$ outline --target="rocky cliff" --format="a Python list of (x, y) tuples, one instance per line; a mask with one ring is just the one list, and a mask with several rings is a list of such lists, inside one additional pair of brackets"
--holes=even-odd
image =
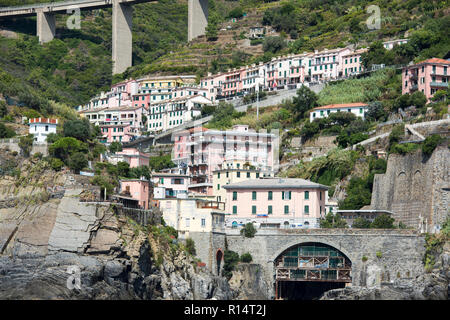
[(446, 241), (444, 245), (442, 252), (437, 258), (433, 268), (427, 272), (413, 279), (407, 279), (395, 280), (391, 283), (386, 283), (376, 287), (363, 287), (357, 286), (349, 287), (327, 291), (321, 298), (321, 300), (448, 300), (450, 291), (450, 242)]
[[(229, 287), (226, 279), (212, 275), (209, 271), (197, 266), (197, 261), (183, 250), (182, 245), (175, 240), (168, 242), (162, 226), (140, 226), (128, 218), (116, 214), (109, 203), (80, 202), (80, 195), (84, 189), (72, 184), (70, 177), (64, 174), (56, 175), (50, 171), (42, 170), (40, 179), (36, 178), (33, 184), (21, 187), (17, 180), (3, 177), (0, 182), (0, 186), (4, 192), (3, 200), (0, 209), (0, 299), (231, 299), (234, 293)], [(43, 181), (58, 182), (59, 186), (65, 189), (64, 195), (57, 198), (39, 196), (44, 189)]]

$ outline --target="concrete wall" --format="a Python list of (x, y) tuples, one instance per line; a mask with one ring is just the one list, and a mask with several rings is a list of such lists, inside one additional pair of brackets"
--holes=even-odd
[(393, 211), (395, 220), (404, 222), (407, 226), (427, 232), (434, 232), (438, 230), (448, 215), (449, 184), (450, 180), (449, 165), (450, 151), (445, 145), (436, 148), (430, 158), (425, 157), (420, 150), (412, 154), (402, 155), (393, 154), (389, 156), (386, 173), (375, 175), (371, 204), (372, 209), (379, 209)]
[(207, 25), (208, 21), (208, 0), (188, 0), (188, 42), (195, 38), (201, 35), (205, 35), (205, 29)]
[[(254, 238), (246, 238), (238, 234), (238, 231), (233, 233), (227, 231), (227, 241), (229, 250), (235, 251), (241, 255), (246, 252), (250, 252), (253, 258), (253, 262), (260, 264), (263, 268), (264, 278), (269, 286), (273, 288), (275, 270), (274, 269), (274, 261), (283, 251), (294, 245), (307, 242), (317, 242), (329, 245), (339, 250), (347, 256), (352, 262), (352, 285), (357, 285), (371, 287), (378, 286), (383, 282), (390, 282), (398, 278), (406, 278), (415, 277), (423, 272), (422, 259), (424, 251), (424, 237), (419, 236), (410, 230), (366, 230), (336, 229), (294, 230), (283, 230), (259, 230)], [(377, 251), (381, 252), (381, 259), (376, 256)], [(363, 256), (369, 259), (365, 262), (361, 261)]]
[[(202, 262), (206, 263), (206, 267), (216, 275), (217, 275), (217, 263), (216, 259), (217, 253), (220, 249), (223, 253), (225, 250), (225, 233), (213, 232), (190, 232), (189, 237), (194, 240), (196, 252), (196, 257), (200, 259)], [(220, 264), (220, 273), (222, 269), (224, 261), (222, 255), (222, 260)]]
[[(14, 151), (21, 153), (21, 149), (18, 145), (19, 139), (15, 138), (10, 138), (12, 139), (1, 139), (0, 142), (0, 149), (4, 149), (6, 148), (10, 150), (11, 152)], [(48, 153), (47, 144), (45, 143), (40, 144), (34, 143), (33, 144), (32, 149), (30, 153), (30, 155), (32, 155), (38, 152), (42, 153), (44, 157), (48, 155)]]

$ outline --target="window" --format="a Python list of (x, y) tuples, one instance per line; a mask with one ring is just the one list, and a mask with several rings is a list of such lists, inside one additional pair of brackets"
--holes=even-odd
[(237, 178), (240, 178), (240, 172), (238, 170), (237, 174)]
[(309, 213), (309, 205), (305, 205), (304, 208), (304, 214), (308, 215)]
[(218, 177), (220, 180), (220, 172), (218, 172)]
[(206, 219), (202, 218), (201, 221), (201, 226), (204, 227), (206, 226)]
[(321, 201), (322, 199), (322, 192), (319, 192), (320, 198)]
[(268, 213), (269, 215), (272, 214), (272, 205), (269, 205), (268, 208)]
[(259, 173), (256, 173), (256, 178), (259, 178)]
[(217, 190), (220, 190), (220, 184), (217, 184)]
[(164, 184), (164, 178), (160, 178), (160, 183), (163, 184)]
[(359, 108), (361, 109), (359, 110), (361, 115), (363, 112), (363, 108)]
[(247, 172), (246, 174), (247, 178), (250, 178), (250, 172)]
[(257, 195), (256, 191), (252, 191), (252, 200), (256, 200), (257, 199)]
[(303, 199), (308, 200), (309, 198), (309, 191), (305, 191), (305, 198)]
[(226, 176), (228, 179), (229, 176), (229, 172), (226, 172)]
[(256, 213), (256, 207), (254, 204), (252, 207), (252, 214), (255, 215)]
[(233, 196), (232, 200), (235, 201), (237, 200), (237, 192), (235, 191), (233, 191)]
[(186, 227), (190, 227), (190, 218), (186, 218), (185, 221), (185, 225)]
[(273, 192), (272, 191), (268, 191), (268, 200), (272, 200), (273, 198)]
[(232, 208), (233, 212), (232, 210), (233, 214), (237, 214), (237, 206), (233, 206)]
[(45, 126), (45, 131), (48, 131), (48, 125)]
[(284, 207), (284, 214), (289, 214), (289, 207), (290, 206), (286, 205)]

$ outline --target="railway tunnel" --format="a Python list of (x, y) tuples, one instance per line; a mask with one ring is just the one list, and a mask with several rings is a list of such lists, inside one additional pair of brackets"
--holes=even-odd
[(312, 242), (308, 242), (295, 245), (287, 249), (278, 256), (275, 261), (275, 298), (279, 300), (312, 300), (319, 299), (322, 294), (327, 291), (332, 289), (343, 288), (348, 284), (352, 282), (351, 273), (352, 264), (349, 258), (339, 250), (331, 246), (322, 243)]

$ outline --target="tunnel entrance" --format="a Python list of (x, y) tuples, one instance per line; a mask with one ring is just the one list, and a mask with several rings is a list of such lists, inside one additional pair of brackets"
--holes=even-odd
[(325, 292), (333, 289), (345, 287), (346, 283), (351, 283), (351, 261), (340, 251), (328, 245), (320, 243), (303, 243), (291, 247), (278, 256), (275, 262), (275, 293), (276, 299), (297, 300), (311, 300), (318, 299)]
[(321, 297), (324, 292), (334, 289), (343, 288), (345, 287), (345, 283), (337, 282), (325, 282), (303, 281), (278, 281), (278, 286), (277, 290), (278, 295), (278, 299), (283, 300), (317, 300)]

